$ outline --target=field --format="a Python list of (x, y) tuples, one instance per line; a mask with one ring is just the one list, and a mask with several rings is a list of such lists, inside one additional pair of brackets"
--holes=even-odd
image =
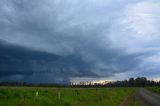
[(137, 88), (100, 88), (96, 89), (92, 88), (88, 89), (80, 88), (38, 88), (30, 87), (32, 88), (26, 87), (0, 87), (0, 106), (118, 106), (127, 96), (132, 94), (136, 92), (137, 90)]
[(157, 93), (160, 93), (160, 87), (146, 87), (146, 89)]

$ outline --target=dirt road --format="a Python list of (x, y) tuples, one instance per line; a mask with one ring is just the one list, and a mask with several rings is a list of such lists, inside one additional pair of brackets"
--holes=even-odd
[(148, 105), (146, 106), (160, 106), (160, 94), (155, 93), (144, 89), (145, 88), (140, 88), (139, 91), (140, 98)]

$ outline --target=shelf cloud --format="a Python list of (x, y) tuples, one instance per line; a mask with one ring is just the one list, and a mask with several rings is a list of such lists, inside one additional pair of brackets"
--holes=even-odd
[[(101, 1), (93, 0), (87, 0), (83, 1), (79, 0), (36, 0), (32, 1), (24, 0), (1, 0), (0, 3), (0, 77), (0, 81), (22, 81), (40, 83), (46, 82), (51, 83), (68, 83), (71, 78), (83, 77), (94, 78), (116, 78), (116, 74), (127, 73), (135, 73), (130, 76), (139, 76), (144, 75), (151, 78), (160, 75), (160, 70), (158, 72), (160, 56), (159, 54), (160, 50), (159, 42), (160, 38), (159, 28), (160, 18), (159, 11), (160, 13), (160, 2), (157, 0), (152, 0), (148, 1), (142, 0), (129, 1), (123, 0), (99, 0)], [(127, 79), (128, 74), (124, 74)]]

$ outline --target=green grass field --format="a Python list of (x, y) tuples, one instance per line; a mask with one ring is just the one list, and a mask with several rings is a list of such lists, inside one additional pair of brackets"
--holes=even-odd
[(147, 89), (154, 92), (159, 93), (160, 93), (160, 87), (146, 87), (146, 89)]
[[(92, 89), (65, 88), (37, 88), (31, 87), (33, 88), (25, 87), (0, 87), (0, 106), (118, 106), (127, 96), (133, 94), (135, 91), (136, 93), (137, 88), (104, 88)], [(36, 96), (36, 92), (38, 92), (38, 96)]]

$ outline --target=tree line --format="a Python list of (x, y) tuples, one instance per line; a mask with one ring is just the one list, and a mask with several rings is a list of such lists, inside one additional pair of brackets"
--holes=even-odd
[(127, 80), (119, 81), (115, 81), (104, 84), (94, 83), (96, 84), (89, 84), (87, 85), (82, 83), (77, 85), (69, 84), (65, 84), (49, 83), (45, 83), (41, 84), (43, 83), (37, 84), (33, 83), (21, 82), (0, 82), (0, 86), (21, 86), (36, 87), (66, 87), (71, 88), (69, 87), (74, 88), (72, 87), (79, 88), (90, 88), (105, 87), (141, 87), (152, 86), (150, 87), (155, 86), (159, 86), (160, 88), (160, 81), (149, 80), (148, 81), (146, 77), (136, 77), (138, 78), (133, 79), (135, 78), (130, 78)]
[(149, 87), (155, 86), (159, 86), (160, 88), (160, 81), (149, 80), (148, 81), (146, 77), (136, 77), (138, 78), (133, 79), (135, 78), (129, 78), (129, 80), (117, 81), (110, 82), (102, 85), (103, 84), (97, 84), (99, 83), (84, 85), (86, 84), (82, 85), (84, 84), (76, 85), (71, 85), (71, 87), (142, 87), (151, 86)]
[(137, 77), (136, 79), (132, 78), (128, 79), (130, 80), (119, 81), (113, 82), (106, 84), (106, 86), (110, 86), (113, 87), (111, 86), (115, 87), (113, 86), (118, 87), (139, 87), (154, 86), (160, 86), (160, 81), (147, 80), (147, 78), (145, 77)]

